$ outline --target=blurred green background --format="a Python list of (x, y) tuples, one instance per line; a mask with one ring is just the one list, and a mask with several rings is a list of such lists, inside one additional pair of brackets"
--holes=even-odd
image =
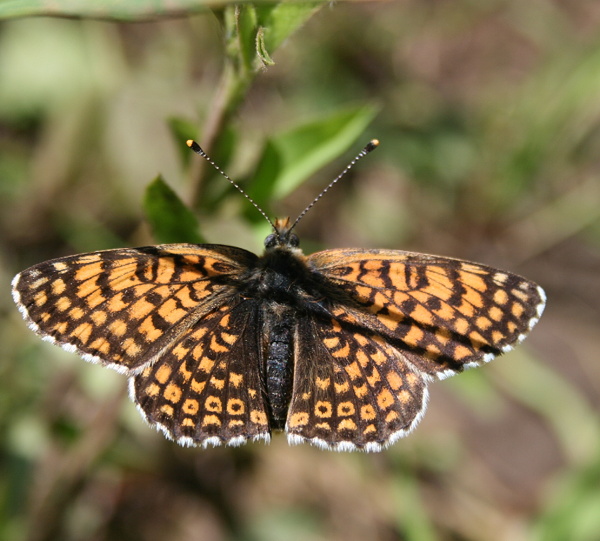
[[(135, 23), (104, 20), (45, 18), (14, 19), (0, 24), (0, 341), (0, 540), (238, 540), (243, 541), (316, 540), (600, 540), (600, 65), (600, 3), (588, 0), (403, 1), (327, 4), (313, 14), (305, 9), (287, 26), (265, 18), (246, 24), (226, 10)], [(184, 146), (190, 136), (207, 145), (214, 159), (275, 215), (297, 215), (371, 138), (379, 138), (382, 146), (365, 159), (308, 214), (298, 228), (305, 252), (332, 247), (386, 247), (473, 259), (522, 274), (544, 286), (549, 298), (546, 313), (524, 345), (492, 364), (431, 386), (430, 408), (417, 431), (381, 454), (336, 454), (305, 446), (288, 447), (284, 437), (238, 449), (182, 449), (145, 425), (126, 396), (125, 378), (45, 343), (27, 329), (9, 295), (12, 275), (42, 260), (85, 251), (148, 244), (180, 235), (260, 251), (267, 228), (249, 204)], [(194, 208), (182, 227), (160, 220), (180, 204), (174, 193)], [(260, 28), (268, 30), (262, 57), (248, 55)], [(236, 27), (243, 39), (231, 39)], [(293, 34), (294, 21), (305, 21)]]

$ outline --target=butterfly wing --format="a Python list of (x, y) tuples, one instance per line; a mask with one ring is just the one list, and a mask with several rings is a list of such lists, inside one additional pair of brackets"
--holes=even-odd
[(309, 264), (325, 277), (328, 284), (343, 291), (344, 301), (333, 308), (338, 319), (352, 324), (356, 320), (359, 325), (376, 332), (387, 339), (407, 357), (423, 373), (440, 378), (450, 376), (466, 368), (480, 365), (509, 350), (522, 340), (538, 321), (545, 307), (546, 294), (538, 285), (517, 275), (472, 262), (437, 256), (389, 250), (328, 250), (308, 256)]
[(488, 361), (523, 339), (539, 319), (545, 305), (545, 294), (539, 286), (519, 276), (467, 261), (398, 251), (374, 250), (330, 250), (309, 255), (305, 260), (322, 282), (323, 296), (311, 317), (298, 323), (294, 388), (288, 415), (287, 429), (291, 443), (306, 441), (334, 450), (378, 450), (410, 432), (424, 415), (427, 399), (426, 383), (433, 377), (443, 378)]
[(296, 339), (295, 372), (293, 391), (286, 426), (289, 443), (294, 444), (307, 441), (322, 448), (340, 451), (362, 450), (377, 451), (406, 435), (417, 425), (425, 411), (427, 400), (427, 388), (421, 375), (405, 358), (400, 351), (392, 346), (379, 334), (334, 318), (303, 318), (298, 323)]
[(249, 440), (269, 440), (270, 433), (259, 371), (259, 359), (258, 304), (235, 295), (218, 310), (199, 320), (172, 343), (155, 363), (130, 379), (130, 395), (146, 420), (180, 445), (239, 445)]
[(86, 360), (100, 363), (125, 373), (135, 372), (150, 364), (173, 342), (205, 315), (215, 310), (232, 292), (232, 284), (256, 258), (254, 254), (238, 248), (216, 245), (175, 244), (128, 249), (109, 250), (51, 260), (35, 265), (16, 276), (13, 282), (13, 297), (28, 324), (37, 334), (69, 351), (77, 352)]

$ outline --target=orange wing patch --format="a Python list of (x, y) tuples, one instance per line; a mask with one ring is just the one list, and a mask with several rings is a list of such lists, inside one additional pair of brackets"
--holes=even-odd
[[(250, 320), (254, 311), (243, 309), (243, 302), (238, 299), (233, 306), (224, 306), (197, 322), (194, 327), (186, 330), (162, 355), (155, 363), (130, 380), (130, 387), (132, 398), (148, 422), (162, 431), (166, 436), (182, 445), (197, 445), (202, 446), (226, 444), (238, 445), (250, 439), (269, 439), (270, 433), (265, 405), (261, 389), (259, 366), (255, 355), (258, 350), (258, 337)], [(254, 358), (256, 362), (247, 362)]]
[[(214, 309), (224, 288), (214, 277), (219, 276), (237, 277), (256, 256), (241, 249), (216, 246), (207, 247), (181, 244), (131, 249), (110, 250), (60, 259), (39, 264), (17, 275), (13, 283), (15, 300), (34, 331), (70, 351), (77, 351), (87, 360), (104, 364), (123, 372), (139, 369), (194, 322)], [(210, 297), (215, 297), (215, 303), (210, 302)]]
[(521, 340), (539, 319), (545, 303), (544, 293), (537, 285), (521, 277), (485, 266), (460, 260), (407, 252), (376, 250), (365, 251), (351, 250), (329, 250), (308, 256), (308, 262), (347, 294), (347, 302), (341, 302), (333, 313), (339, 319), (379, 333), (404, 352), (420, 371), (443, 378), (461, 371), (465, 367), (481, 364), (510, 349)]
[[(299, 321), (299, 327), (293, 395), (288, 414), (286, 429), (290, 443), (294, 444), (306, 441), (327, 449), (377, 451), (409, 433), (417, 424), (425, 411), (427, 391), (424, 382), (398, 350), (386, 343), (379, 335), (332, 320), (324, 324), (308, 321)], [(314, 344), (301, 338), (305, 336), (315, 336), (319, 339)]]

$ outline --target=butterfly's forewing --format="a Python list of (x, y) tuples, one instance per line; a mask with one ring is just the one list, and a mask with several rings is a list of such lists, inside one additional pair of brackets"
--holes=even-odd
[(339, 287), (353, 303), (346, 303), (336, 316), (339, 322), (352, 324), (356, 321), (364, 328), (377, 333), (405, 355), (416, 368), (425, 374), (443, 378), (461, 371), (466, 367), (479, 365), (510, 349), (524, 338), (537, 322), (545, 307), (545, 294), (539, 286), (519, 276), (482, 265), (461, 260), (407, 252), (384, 250), (329, 250), (307, 256), (308, 264), (326, 278), (329, 284)]
[(427, 399), (426, 385), (418, 371), (402, 357), (402, 353), (390, 345), (378, 334), (357, 325), (334, 319), (325, 320), (306, 318), (299, 320), (296, 339), (295, 372), (293, 392), (286, 428), (290, 443), (308, 442), (324, 448), (342, 451), (356, 450), (377, 451), (408, 433), (417, 425), (425, 410)]
[(13, 282), (13, 297), (30, 326), (36, 333), (68, 350), (77, 352), (87, 360), (100, 363), (125, 373), (138, 370), (154, 361), (166, 347), (204, 315), (216, 309), (230, 293), (229, 281), (234, 280), (257, 259), (255, 255), (242, 249), (217, 245), (177, 244), (128, 249), (109, 250), (51, 260), (34, 266), (17, 275)]
[(131, 396), (148, 422), (162, 430), (168, 437), (183, 445), (238, 445), (253, 439), (269, 439), (270, 433), (259, 371), (260, 367), (261, 336), (258, 331), (257, 304), (234, 295), (217, 310), (199, 320), (168, 347), (157, 361), (130, 380)]

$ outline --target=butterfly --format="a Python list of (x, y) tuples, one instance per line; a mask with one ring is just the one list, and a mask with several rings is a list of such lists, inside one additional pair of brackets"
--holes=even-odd
[[(269, 440), (273, 431), (285, 431), (290, 444), (307, 442), (323, 449), (342, 451), (379, 451), (410, 433), (424, 416), (428, 398), (428, 383), (485, 363), (520, 343), (541, 317), (547, 297), (540, 286), (515, 274), (459, 259), (395, 250), (365, 249), (330, 249), (304, 256), (293, 228), (308, 209), (360, 158), (378, 146), (374, 139), (294, 222), (280, 218), (271, 223), (273, 231), (265, 240), (265, 252), (259, 256), (241, 248), (215, 244), (172, 244), (101, 251), (42, 262), (18, 274), (13, 281), (13, 298), (31, 329), (47, 341), (129, 376), (130, 396), (147, 422), (183, 446), (239, 445), (252, 440)], [(196, 142), (187, 145), (211, 162)]]

